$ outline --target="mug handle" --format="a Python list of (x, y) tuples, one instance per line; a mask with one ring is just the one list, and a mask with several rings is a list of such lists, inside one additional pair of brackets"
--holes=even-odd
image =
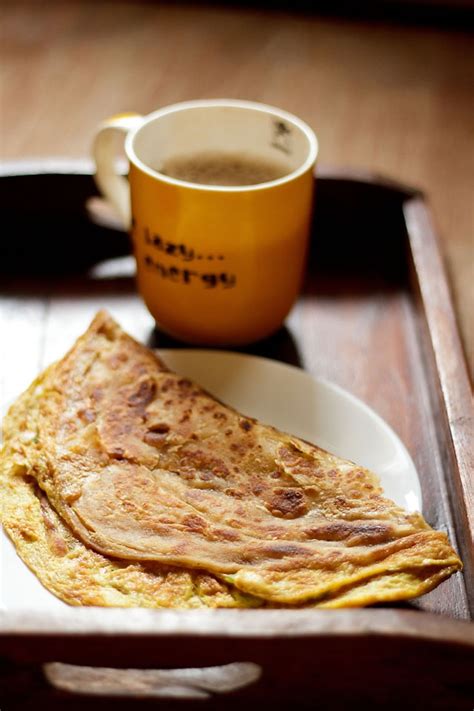
[(134, 114), (121, 114), (111, 117), (100, 125), (94, 140), (92, 152), (96, 170), (94, 178), (97, 186), (105, 198), (110, 202), (117, 212), (123, 224), (124, 229), (128, 231), (131, 225), (130, 187), (127, 179), (117, 171), (116, 158), (120, 144), (119, 140), (123, 143), (128, 132), (137, 128), (145, 121), (142, 115)]

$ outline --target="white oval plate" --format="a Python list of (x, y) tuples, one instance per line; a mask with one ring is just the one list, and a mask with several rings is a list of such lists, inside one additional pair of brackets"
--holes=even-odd
[(415, 466), (405, 446), (385, 421), (363, 402), (342, 388), (330, 382), (312, 376), (299, 368), (261, 357), (229, 352), (191, 349), (164, 349), (157, 352), (171, 369), (192, 379), (220, 400), (243, 413), (315, 444), (341, 457), (357, 463), (378, 474), (386, 496), (409, 511), (421, 510), (422, 503), (420, 483)]

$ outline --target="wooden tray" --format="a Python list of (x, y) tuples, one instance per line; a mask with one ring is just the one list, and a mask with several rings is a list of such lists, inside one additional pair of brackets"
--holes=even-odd
[[(447, 530), (466, 567), (429, 594), (409, 604), (339, 611), (238, 611), (232, 610), (170, 611), (68, 608), (57, 614), (4, 614), (1, 621), (0, 653), (8, 662), (2, 678), (7, 689), (6, 709), (23, 708), (74, 709), (94, 705), (94, 693), (108, 694), (100, 699), (100, 708), (187, 708), (195, 702), (201, 708), (238, 708), (247, 699), (265, 708), (340, 708), (357, 707), (472, 709), (473, 626), (467, 622), (474, 605), (473, 556), (474, 507), (470, 437), (472, 430), (471, 391), (438, 243), (426, 201), (420, 192), (367, 175), (319, 170), (313, 237), (305, 288), (286, 325), (277, 335), (246, 350), (297, 365), (342, 385), (367, 402), (394, 428), (409, 449), (421, 478), (424, 516), (433, 527)], [(99, 307), (106, 307), (148, 345), (179, 346), (157, 331), (134, 289), (128, 238), (117, 230), (111, 215), (96, 201), (88, 199), (97, 193), (87, 164), (67, 163), (5, 165), (0, 202), (5, 234), (0, 245), (1, 296), (0, 317), (4, 363), (1, 369), (3, 405), (17, 395), (47, 362), (64, 351)], [(260, 665), (240, 668), (243, 676), (261, 673), (259, 680), (225, 695), (198, 671), (154, 680), (135, 672), (96, 671), (94, 690), (86, 686), (93, 672), (66, 666), (48, 667), (48, 676), (61, 690), (49, 686), (38, 664), (44, 662), (130, 668), (205, 667), (240, 662)], [(194, 702), (177, 698), (187, 691), (200, 699)], [(231, 666), (223, 672), (238, 677), (239, 670)], [(88, 693), (81, 697), (64, 689)]]

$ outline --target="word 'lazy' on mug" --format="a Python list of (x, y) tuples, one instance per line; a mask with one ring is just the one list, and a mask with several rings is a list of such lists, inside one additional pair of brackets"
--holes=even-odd
[[(119, 213), (126, 229), (130, 229), (137, 263), (138, 288), (150, 312), (163, 330), (187, 342), (220, 345), (243, 344), (265, 337), (278, 329), (295, 301), (301, 284), (310, 226), (313, 186), (313, 173), (318, 147), (316, 136), (310, 128), (298, 118), (279, 109), (257, 103), (233, 100), (200, 100), (171, 105), (147, 116), (123, 115), (111, 118), (100, 126), (94, 144), (97, 184)], [(117, 135), (125, 136), (125, 151), (130, 164), (128, 181), (116, 171)]]

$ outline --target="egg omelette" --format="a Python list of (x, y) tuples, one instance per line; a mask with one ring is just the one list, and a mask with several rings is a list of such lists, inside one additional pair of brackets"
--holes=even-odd
[(1, 467), (3, 522), (20, 555), (49, 589), (67, 602), (81, 604), (190, 607), (211, 606), (297, 606), (340, 607), (413, 597), (428, 591), (462, 566), (444, 533), (433, 530), (418, 513), (408, 513), (384, 497), (376, 476), (363, 468), (226, 407), (189, 380), (169, 371), (156, 354), (129, 337), (105, 312), (100, 313), (63, 359), (46, 370), (14, 405), (5, 420)]

